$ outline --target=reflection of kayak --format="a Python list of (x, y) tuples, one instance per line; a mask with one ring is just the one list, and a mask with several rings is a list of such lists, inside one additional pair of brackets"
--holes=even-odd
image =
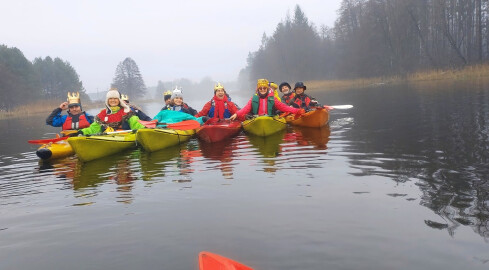
[(61, 140), (53, 143), (44, 144), (40, 147), (37, 149), (36, 154), (38, 157), (44, 160), (52, 159), (56, 159), (66, 157), (74, 154), (74, 152), (70, 144), (65, 140)]
[(164, 128), (162, 129), (158, 128), (152, 129), (147, 129), (139, 129), (136, 136), (138, 143), (147, 151), (153, 152), (159, 150), (187, 141), (195, 134), (195, 130), (180, 130), (168, 129)]
[(297, 138), (295, 138), (299, 144), (306, 145), (315, 145), (319, 149), (326, 149), (330, 134), (331, 134), (330, 127), (328, 126), (324, 126), (317, 128), (294, 126), (293, 130)]
[(314, 110), (312, 110), (300, 116), (299, 118), (295, 119), (295, 115), (290, 115), (286, 116), (286, 120), (289, 124), (298, 126), (311, 127), (319, 127), (323, 126), (327, 124), (329, 119), (329, 115), (328, 111), (324, 108), (318, 108)]
[(241, 122), (237, 121), (224, 120), (218, 121), (213, 121), (213, 119), (209, 119), (204, 125), (197, 129), (197, 136), (204, 141), (209, 143), (214, 142), (220, 141), (234, 136), (240, 132), (241, 128)]
[(280, 131), (268, 136), (259, 136), (251, 134), (247, 135), (248, 140), (253, 147), (257, 149), (260, 154), (267, 158), (272, 157), (276, 157), (281, 151), (281, 144), (283, 141), (284, 136), (286, 132), (284, 129)]
[(135, 133), (119, 133), (115, 134), (94, 136), (71, 137), (67, 140), (72, 147), (79, 159), (83, 161), (89, 161), (111, 155), (136, 146), (135, 141)]
[(202, 251), (199, 255), (199, 270), (252, 270), (254, 269), (238, 262), (222, 256), (210, 252)]
[(252, 134), (260, 136), (267, 136), (278, 132), (286, 128), (286, 122), (283, 117), (275, 116), (274, 117), (268, 116), (259, 116), (249, 120), (245, 120), (242, 124), (245, 131)]

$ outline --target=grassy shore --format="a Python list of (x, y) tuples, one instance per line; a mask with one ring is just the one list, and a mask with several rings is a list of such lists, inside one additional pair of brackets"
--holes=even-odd
[(308, 89), (315, 90), (332, 90), (353, 89), (357, 89), (375, 87), (388, 84), (400, 84), (405, 83), (422, 84), (427, 82), (432, 83), (451, 83), (459, 81), (474, 81), (484, 79), (489, 79), (489, 64), (485, 64), (479, 65), (468, 66), (461, 69), (454, 69), (432, 70), (421, 72), (412, 73), (405, 76), (378, 77), (372, 78), (365, 78), (346, 80), (320, 80), (308, 81), (307, 84)]
[[(44, 100), (40, 100), (33, 103), (18, 106), (13, 109), (9, 111), (0, 111), (0, 119), (14, 118), (19, 117), (25, 117), (37, 115), (45, 115), (46, 117), (56, 108), (63, 102), (61, 101)], [(90, 103), (82, 104), (84, 111), (92, 108), (100, 108), (104, 107), (103, 102), (92, 102)]]

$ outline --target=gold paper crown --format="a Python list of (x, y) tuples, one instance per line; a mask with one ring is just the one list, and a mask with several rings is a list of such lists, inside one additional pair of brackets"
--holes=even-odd
[(75, 103), (80, 104), (80, 96), (79, 92), (74, 92), (72, 93), (68, 92), (67, 97), (68, 103), (71, 104)]
[(224, 90), (224, 86), (220, 83), (218, 82), (214, 87), (214, 91), (219, 90)]
[(265, 79), (258, 79), (257, 84), (257, 88), (264, 87), (268, 87), (269, 85), (269, 81)]
[(162, 94), (165, 96), (170, 95), (171, 96), (172, 95), (172, 91), (170, 90), (166, 91)]
[(121, 94), (121, 100), (125, 101), (129, 101), (129, 99), (128, 95)]

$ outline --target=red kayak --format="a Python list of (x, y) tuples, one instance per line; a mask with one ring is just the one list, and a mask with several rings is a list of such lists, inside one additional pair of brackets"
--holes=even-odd
[(198, 137), (204, 141), (210, 143), (220, 141), (234, 136), (240, 132), (241, 128), (241, 122), (237, 121), (227, 120), (209, 119), (204, 125), (198, 128), (196, 132)]
[(206, 251), (202, 251), (199, 255), (199, 269), (202, 270), (252, 270), (254, 269), (238, 262), (216, 254)]

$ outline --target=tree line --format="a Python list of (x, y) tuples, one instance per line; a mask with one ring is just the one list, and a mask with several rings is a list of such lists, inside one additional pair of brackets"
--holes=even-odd
[[(39, 100), (57, 100), (62, 101), (67, 99), (67, 92), (79, 92), (84, 102), (89, 102), (90, 99), (86, 92), (82, 82), (73, 66), (68, 62), (56, 57), (54, 59), (48, 56), (43, 59), (42, 57), (35, 58), (32, 62), (28, 60), (18, 48), (0, 45), (0, 110), (4, 110), (8, 111), (19, 105), (26, 104), (31, 104)], [(138, 98), (145, 94), (146, 88), (144, 81), (137, 65), (134, 60), (128, 57), (116, 66), (115, 76), (111, 85), (118, 88), (120, 92), (128, 95), (132, 98)]]
[(288, 15), (279, 23), (271, 36), (263, 35), (259, 50), (249, 53), (246, 67), (240, 73), (240, 81), (251, 81), (263, 77), (284, 81), (323, 79), (347, 79), (363, 77), (374, 77), (396, 75), (405, 75), (411, 72), (433, 69), (462, 67), (466, 65), (488, 62), (489, 54), (489, 0), (342, 0), (334, 27), (330, 28), (323, 25), (318, 28), (308, 20), (300, 6), (296, 6), (292, 18)]

